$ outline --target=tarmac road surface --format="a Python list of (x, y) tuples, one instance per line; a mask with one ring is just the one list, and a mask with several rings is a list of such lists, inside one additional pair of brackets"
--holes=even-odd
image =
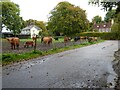
[(27, 61), (22, 62), (11, 65), (6, 66), (2, 68), (3, 70), (2, 75), (2, 84), (3, 88), (107, 88), (114, 88), (115, 84), (115, 80), (117, 79), (117, 75), (113, 70), (112, 66), (112, 62), (114, 59), (114, 52), (118, 50), (118, 41), (110, 40), (106, 41), (101, 43), (88, 46), (76, 49), (63, 52), (52, 55), (41, 57)]

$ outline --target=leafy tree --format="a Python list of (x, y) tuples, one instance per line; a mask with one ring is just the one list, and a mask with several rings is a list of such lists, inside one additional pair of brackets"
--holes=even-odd
[(43, 31), (47, 31), (45, 23), (43, 21), (39, 21), (35, 20), (35, 25), (41, 28)]
[(105, 22), (109, 22), (111, 19), (115, 18), (115, 14), (116, 10), (114, 9), (115, 10), (108, 11), (106, 14), (106, 15), (104, 19)]
[(91, 22), (89, 24), (89, 31), (93, 31), (93, 24), (95, 23)]
[(112, 27), (112, 32), (118, 32), (120, 35), (120, 13), (118, 13), (114, 19), (115, 19), (115, 21)]
[(93, 17), (92, 21), (93, 23), (97, 23), (97, 24), (102, 22), (102, 17), (98, 15), (94, 17)]
[(71, 3), (67, 2), (62, 2), (58, 3), (56, 7), (50, 12), (50, 15), (48, 23), (48, 29), (52, 31), (53, 33), (57, 32), (62, 33), (65, 35), (69, 36), (74, 35), (77, 33), (79, 33), (85, 31), (87, 28), (88, 30), (88, 19), (87, 21), (85, 11), (80, 8), (80, 7), (72, 5)]
[(21, 30), (22, 20), (23, 19), (19, 16), (20, 14), (20, 10), (18, 5), (12, 2), (0, 2), (0, 3), (2, 6), (2, 14), (1, 12), (2, 16), (1, 14), (2, 20), (2, 27), (6, 26), (7, 28), (8, 29), (12, 31), (14, 35), (19, 34)]
[(108, 11), (112, 10), (113, 7), (117, 7), (116, 10), (116, 14), (120, 12), (120, 1), (118, 0), (111, 0), (113, 1), (109, 0), (89, 0), (89, 4), (92, 4), (100, 6), (101, 5), (102, 6), (104, 10)]

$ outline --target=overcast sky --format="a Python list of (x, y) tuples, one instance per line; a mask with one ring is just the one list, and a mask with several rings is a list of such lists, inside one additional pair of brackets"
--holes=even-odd
[(106, 13), (106, 12), (103, 11), (105, 10), (99, 10), (102, 8), (100, 7), (89, 5), (88, 4), (88, 0), (10, 0), (13, 1), (15, 3), (17, 3), (20, 7), (20, 14), (23, 18), (24, 20), (33, 19), (41, 21), (45, 21), (45, 23), (48, 19), (48, 16), (50, 12), (59, 2), (64, 1), (68, 1), (70, 3), (80, 7), (81, 8), (85, 10), (86, 10), (87, 17), (89, 21), (91, 21), (93, 17), (97, 15), (102, 16), (103, 20), (104, 18), (104, 17)]

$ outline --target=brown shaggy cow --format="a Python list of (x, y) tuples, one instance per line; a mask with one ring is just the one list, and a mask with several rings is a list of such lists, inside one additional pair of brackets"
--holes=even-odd
[(34, 42), (32, 41), (26, 41), (24, 44), (24, 48), (27, 47), (29, 47), (31, 44), (32, 48), (34, 46)]
[(15, 49), (15, 48), (19, 49), (19, 43), (20, 41), (18, 37), (10, 37), (12, 38), (7, 38), (7, 39), (10, 43), (11, 45), (11, 49)]
[(98, 40), (98, 37), (89, 37), (88, 40), (89, 42), (93, 42)]
[(71, 40), (71, 38), (66, 36), (64, 38), (64, 43), (66, 47), (66, 43)]
[(80, 41), (86, 41), (87, 40), (87, 36), (80, 36)]
[(52, 37), (42, 37), (41, 39), (41, 43), (44, 42), (46, 44), (50, 45), (51, 42), (52, 44)]

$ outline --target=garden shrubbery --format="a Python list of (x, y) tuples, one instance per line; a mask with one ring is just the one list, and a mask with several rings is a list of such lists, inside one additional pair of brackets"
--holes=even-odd
[(115, 32), (82, 32), (84, 33), (80, 33), (79, 36), (83, 36), (94, 37), (100, 37), (101, 39), (110, 40), (120, 40), (120, 36), (119, 33)]

